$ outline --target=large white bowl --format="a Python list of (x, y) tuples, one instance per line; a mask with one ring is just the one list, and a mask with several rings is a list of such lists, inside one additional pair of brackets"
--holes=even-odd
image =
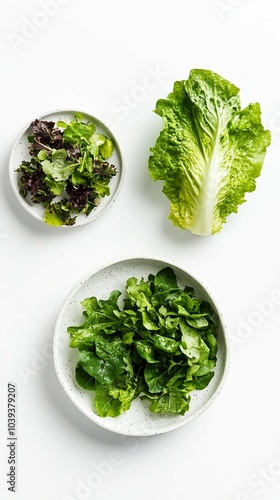
[[(67, 122), (73, 120), (75, 114), (80, 112), (83, 116), (83, 120), (95, 124), (97, 131), (111, 138), (114, 142), (115, 146), (113, 154), (108, 160), (110, 163), (114, 164), (117, 170), (117, 174), (111, 178), (109, 186), (110, 188), (110, 195), (104, 197), (88, 216), (82, 214), (77, 216), (75, 224), (71, 226), (58, 226), (63, 228), (80, 226), (91, 222), (95, 220), (105, 213), (114, 203), (120, 191), (123, 181), (124, 169), (121, 151), (118, 143), (115, 137), (106, 125), (96, 118), (86, 113), (80, 111), (64, 110), (58, 110), (35, 117), (39, 119), (56, 122), (60, 120)], [(18, 182), (20, 174), (16, 170), (20, 165), (23, 160), (30, 161), (30, 155), (28, 149), (30, 145), (28, 138), (32, 133), (29, 122), (18, 135), (12, 148), (9, 161), (9, 176), (13, 192), (22, 207), (32, 216), (39, 221), (44, 223), (44, 207), (40, 204), (36, 204), (28, 201), (28, 197), (24, 198), (19, 192), (19, 187)]]
[[(95, 423), (111, 431), (125, 435), (140, 436), (146, 436), (164, 433), (181, 427), (201, 414), (213, 402), (220, 392), (224, 384), (229, 365), (228, 354), (228, 344), (225, 326), (222, 315), (216, 303), (204, 285), (186, 270), (179, 267), (173, 262), (150, 257), (138, 257), (114, 262), (95, 270), (80, 280), (71, 291), (64, 302), (57, 319), (55, 329), (53, 347), (55, 369), (59, 380), (67, 394), (80, 411)], [(190, 409), (184, 416), (176, 415), (165, 415), (153, 414), (149, 409), (145, 401), (138, 399), (134, 400), (130, 409), (125, 413), (115, 418), (109, 417), (102, 418), (95, 413), (92, 401), (92, 393), (82, 389), (75, 382), (75, 369), (78, 357), (78, 349), (69, 348), (70, 337), (67, 331), (67, 326), (83, 324), (84, 320), (82, 313), (81, 301), (88, 297), (95, 296), (99, 299), (107, 299), (110, 293), (114, 288), (124, 292), (126, 281), (129, 277), (147, 278), (149, 274), (155, 274), (161, 269), (169, 265), (175, 272), (179, 287), (186, 285), (193, 287), (197, 297), (208, 301), (214, 310), (218, 327), (217, 343), (218, 341), (217, 363), (215, 370), (215, 374), (210, 383), (204, 390), (190, 392), (191, 398)]]

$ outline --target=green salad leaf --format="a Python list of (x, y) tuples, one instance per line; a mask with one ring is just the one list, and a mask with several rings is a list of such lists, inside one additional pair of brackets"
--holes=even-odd
[(192, 69), (187, 80), (175, 82), (173, 90), (166, 98), (157, 100), (155, 111), (163, 119), (163, 128), (155, 144), (151, 149), (152, 154), (149, 159), (149, 172), (152, 179), (163, 181), (163, 192), (170, 201), (170, 218), (174, 225), (200, 235), (214, 234), (220, 231), (229, 214), (238, 211), (239, 205), (246, 201), (245, 196), (247, 192), (255, 191), (256, 185), (256, 178), (260, 175), (266, 152), (271, 140), (270, 131), (264, 129), (261, 120), (261, 112), (259, 103), (251, 103), (246, 108), (241, 109), (239, 90), (236, 86), (210, 70)]
[(82, 388), (93, 392), (94, 409), (100, 417), (116, 417), (129, 409), (133, 400), (138, 397), (148, 401), (150, 411), (163, 414), (167, 413), (184, 415), (189, 409), (191, 398), (190, 392), (194, 390), (202, 390), (208, 385), (213, 377), (217, 359), (217, 326), (214, 311), (208, 302), (196, 297), (193, 288), (186, 286), (178, 287), (177, 278), (172, 268), (167, 266), (154, 275), (150, 274), (146, 279), (131, 277), (126, 281), (126, 294), (123, 300), (123, 308), (120, 304), (121, 291), (113, 290), (107, 299), (99, 299), (94, 296), (86, 298), (81, 303), (85, 320), (81, 325), (68, 327), (71, 348), (78, 349), (79, 357), (75, 370), (76, 382)]

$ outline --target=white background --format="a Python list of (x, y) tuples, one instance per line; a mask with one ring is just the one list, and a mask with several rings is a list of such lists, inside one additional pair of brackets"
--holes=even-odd
[[(110, 497), (139, 500), (143, 498), (174, 500), (186, 498), (192, 500), (277, 500), (280, 494), (279, 322), (280, 318), (279, 290), (280, 136), (280, 4), (278, 0), (175, 0), (107, 1), (87, 0), (1, 0), (1, 172), (0, 212), (1, 362), (1, 482), (0, 487), (1, 499), (38, 500), (106, 500)], [(73, 285), (87, 273), (110, 260), (143, 255), (173, 259), (205, 282), (218, 301), (226, 319), (231, 343), (231, 370), (223, 391), (211, 407), (196, 420), (173, 432), (148, 438), (125, 438), (98, 427), (81, 414), (67, 397), (57, 379), (51, 355), (54, 325), (62, 303)], [(174, 81), (187, 78), (191, 68), (212, 69), (239, 87), (243, 107), (252, 102), (261, 102), (263, 125), (272, 131), (272, 139), (256, 189), (216, 236), (198, 237), (174, 227), (168, 219), (169, 207), (159, 184), (151, 181), (147, 168), (149, 153), (161, 128), (161, 120), (153, 111), (157, 99), (166, 96), (172, 89)], [(20, 130), (39, 114), (59, 108), (83, 110), (98, 117), (111, 126), (121, 146), (126, 170), (123, 188), (112, 209), (92, 224), (67, 230), (46, 227), (25, 214), (13, 196), (8, 179), (8, 160), (13, 143)], [(10, 380), (17, 385), (17, 492), (13, 494), (7, 491), (7, 384)]]

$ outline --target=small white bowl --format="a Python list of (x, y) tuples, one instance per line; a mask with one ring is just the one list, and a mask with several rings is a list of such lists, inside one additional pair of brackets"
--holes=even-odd
[[(57, 375), (63, 388), (76, 407), (94, 423), (106, 429), (123, 435), (146, 436), (161, 434), (179, 428), (197, 417), (209, 407), (218, 395), (224, 385), (229, 366), (228, 343), (226, 329), (221, 312), (208, 291), (203, 284), (187, 271), (172, 262), (155, 258), (143, 257), (138, 257), (114, 262), (95, 270), (80, 280), (69, 293), (62, 306), (56, 322), (53, 343), (54, 362)], [(82, 312), (81, 300), (95, 295), (98, 299), (107, 299), (111, 291), (116, 289), (123, 293), (125, 289), (126, 280), (134, 275), (137, 279), (147, 278), (149, 274), (155, 274), (166, 266), (171, 267), (176, 275), (178, 284), (182, 288), (187, 285), (193, 288), (197, 297), (209, 302), (213, 309), (217, 323), (217, 341), (218, 345), (217, 360), (214, 377), (205, 389), (190, 392), (191, 400), (189, 409), (184, 416), (155, 414), (150, 411), (146, 403), (138, 398), (133, 401), (130, 410), (117, 417), (101, 417), (96, 414), (92, 402), (92, 392), (84, 390), (75, 383), (75, 369), (78, 358), (78, 349), (69, 348), (70, 337), (67, 331), (68, 326), (79, 325), (85, 321)]]
[[(62, 225), (63, 228), (80, 226), (91, 222), (95, 220), (105, 213), (114, 203), (120, 191), (123, 181), (124, 170), (122, 157), (119, 145), (115, 137), (106, 125), (96, 118), (86, 113), (80, 111), (62, 110), (59, 110), (38, 116), (35, 118), (55, 122), (62, 121), (67, 122), (73, 120), (75, 114), (79, 113), (83, 115), (83, 120), (95, 124), (97, 132), (105, 135), (113, 140), (115, 147), (112, 155), (108, 160), (111, 164), (115, 165), (117, 172), (115, 176), (111, 178), (109, 186), (110, 188), (110, 194), (100, 200), (100, 203), (92, 211), (88, 216), (82, 214), (77, 216), (75, 224), (71, 226)], [(30, 161), (31, 157), (28, 149), (30, 145), (27, 137), (33, 134), (30, 125), (33, 120), (22, 129), (17, 137), (11, 151), (9, 162), (9, 176), (12, 189), (21, 206), (33, 217), (39, 221), (45, 224), (44, 220), (44, 207), (40, 204), (33, 203), (19, 193), (19, 186), (18, 184), (20, 173), (16, 171), (23, 160)]]

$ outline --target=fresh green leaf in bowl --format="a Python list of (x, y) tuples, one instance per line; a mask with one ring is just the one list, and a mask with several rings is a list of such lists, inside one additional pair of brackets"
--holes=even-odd
[(94, 409), (100, 417), (116, 417), (128, 410), (133, 400), (139, 397), (148, 401), (150, 411), (155, 413), (184, 415), (189, 409), (192, 391), (205, 389), (214, 376), (218, 350), (217, 337), (217, 324), (214, 311), (209, 303), (195, 296), (194, 290), (186, 285), (182, 288), (178, 285), (176, 276), (172, 268), (168, 266), (162, 269), (155, 275), (150, 274), (147, 279), (131, 277), (126, 281), (126, 294), (123, 300), (123, 308), (120, 304), (121, 291), (113, 290), (106, 300), (90, 297), (82, 301), (84, 323), (78, 326), (69, 326), (67, 330), (70, 337), (70, 347), (79, 351), (79, 358), (75, 369), (76, 383), (83, 388), (93, 392)]
[(155, 111), (163, 119), (163, 128), (155, 144), (151, 149), (152, 154), (149, 159), (149, 172), (152, 179), (163, 181), (163, 192), (170, 201), (170, 220), (178, 227), (189, 230), (195, 234), (206, 236), (220, 231), (229, 214), (238, 211), (239, 205), (246, 201), (245, 196), (247, 192), (255, 191), (256, 185), (256, 178), (260, 175), (266, 152), (271, 140), (270, 131), (264, 129), (261, 120), (261, 112), (259, 103), (252, 103), (241, 110), (239, 90), (236, 86), (210, 70), (192, 69), (187, 80), (175, 82), (173, 90), (166, 98), (157, 100)]

